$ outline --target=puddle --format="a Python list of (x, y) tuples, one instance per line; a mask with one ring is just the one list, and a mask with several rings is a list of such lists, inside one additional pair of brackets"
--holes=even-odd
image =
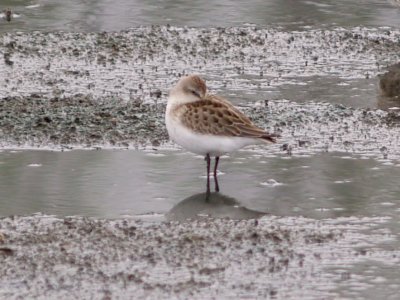
[(170, 211), (182, 209), (185, 216), (191, 211), (194, 218), (198, 214), (206, 214), (218, 207), (247, 209), (257, 212), (283, 216), (303, 216), (319, 219), (349, 216), (389, 216), (398, 221), (397, 212), (400, 207), (397, 179), (400, 173), (397, 161), (369, 158), (364, 155), (353, 155), (345, 153), (296, 154), (288, 157), (285, 153), (265, 154), (256, 150), (244, 150), (222, 158), (219, 176), (221, 195), (215, 197), (208, 203), (202, 200), (202, 194), (205, 190), (205, 168), (203, 158), (182, 151), (130, 151), (118, 150), (96, 151), (78, 150), (66, 152), (32, 151), (0, 152), (0, 211), (2, 216), (31, 214), (37, 212), (63, 216), (74, 215), (116, 218), (127, 215), (166, 214)]

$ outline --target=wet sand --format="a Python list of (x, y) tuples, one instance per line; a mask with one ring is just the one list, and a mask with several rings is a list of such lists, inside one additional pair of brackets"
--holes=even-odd
[(127, 102), (113, 99), (103, 100), (95, 100), (89, 97), (79, 96), (63, 99), (56, 98), (50, 99), (45, 99), (35, 96), (21, 98), (17, 97), (4, 98), (0, 102), (0, 119), (2, 138), (0, 143), (4, 148), (8, 145), (14, 145), (18, 147), (48, 147), (56, 149), (70, 149), (75, 147), (92, 148), (100, 148), (106, 146), (112, 147), (133, 148), (142, 147), (146, 145), (157, 146), (168, 139), (164, 124), (164, 105), (144, 104), (139, 101), (133, 101)]
[(400, 58), (399, 32), (394, 30), (365, 28), (320, 30), (313, 29), (296, 32), (246, 27), (196, 29), (165, 26), (151, 26), (113, 33), (40, 33), (11, 33), (0, 36), (0, 50), (5, 54), (0, 66), (4, 70), (1, 75), (0, 146), (4, 148), (21, 147), (33, 148), (110, 147), (133, 148), (164, 145), (168, 140), (164, 124), (165, 103), (169, 88), (182, 74), (194, 72), (205, 74), (211, 91), (229, 97), (256, 121), (258, 125), (283, 135), (282, 143), (293, 143), (292, 147), (316, 145), (335, 150), (358, 150), (386, 147), (396, 151), (399, 119), (396, 111), (385, 112), (324, 103), (323, 93), (318, 102), (301, 105), (284, 99), (271, 100), (270, 93), (283, 84), (297, 86), (299, 93), (309, 79), (315, 76), (336, 76), (344, 81), (337, 83), (338, 92), (351, 84), (351, 78), (370, 78), (384, 72), (386, 67)]
[[(365, 292), (349, 289), (335, 290), (335, 286), (351, 286), (358, 276), (374, 277), (367, 274), (357, 274), (357, 270), (345, 271), (349, 265), (373, 259), (382, 259), (394, 265), (400, 260), (399, 250), (384, 251), (377, 249), (373, 244), (389, 238), (384, 234), (374, 234), (374, 241), (366, 242), (371, 236), (360, 233), (360, 229), (374, 227), (385, 220), (370, 218), (359, 220), (353, 218), (319, 221), (302, 218), (285, 218), (266, 216), (258, 220), (207, 219), (185, 222), (146, 223), (131, 219), (109, 220), (68, 217), (62, 219), (50, 216), (36, 215), (36, 216), (4, 218), (0, 220), (1, 241), (0, 248), (1, 263), (0, 268), (0, 297), (10, 299), (33, 298), (46, 299), (51, 298), (154, 299), (180, 299), (184, 298), (199, 299), (258, 298), (289, 299), (332, 299), (340, 296), (349, 297), (355, 292), (360, 296), (368, 293), (369, 284), (365, 283)], [(385, 295), (396, 292), (392, 288), (388, 288)], [(329, 267), (333, 268), (330, 273), (325, 270)]]
[[(4, 148), (53, 149), (58, 150), (80, 148), (97, 149), (108, 148), (142, 149), (146, 147), (158, 148), (169, 144), (168, 137), (164, 123), (165, 104), (146, 104), (134, 101), (127, 102), (119, 100), (96, 101), (90, 98), (81, 96), (62, 100), (58, 99), (50, 99), (46, 100), (34, 97), (18, 98), (5, 98), (0, 103), (1, 110), (0, 115), (1, 135), (0, 146)], [(299, 104), (288, 101), (266, 101), (258, 101), (253, 106), (240, 107), (258, 125), (282, 136), (279, 143), (264, 149), (268, 152), (293, 154), (303, 152), (349, 151), (354, 154), (366, 154), (384, 158), (398, 158), (400, 143), (400, 118), (398, 112), (366, 109), (358, 109), (327, 103), (315, 103)]]

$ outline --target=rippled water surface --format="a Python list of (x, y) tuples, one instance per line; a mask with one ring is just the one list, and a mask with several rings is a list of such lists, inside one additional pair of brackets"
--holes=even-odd
[[(0, 153), (0, 215), (27, 214), (38, 212), (61, 215), (88, 215), (102, 217), (117, 217), (125, 215), (165, 214), (185, 199), (205, 191), (205, 165), (202, 157), (179, 151), (134, 151), (114, 150), (88, 151), (64, 152), (38, 151), (5, 151)], [(300, 215), (316, 218), (351, 216), (389, 216), (398, 220), (397, 216), (400, 211), (400, 190), (397, 185), (400, 174), (400, 163), (386, 159), (373, 159), (366, 156), (343, 153), (300, 154), (289, 157), (285, 154), (266, 154), (256, 151), (244, 150), (231, 156), (222, 157), (220, 176), (221, 193), (249, 209), (276, 215)], [(202, 195), (192, 203), (201, 202)], [(193, 216), (202, 211), (191, 211)]]
[(36, 30), (101, 31), (113, 31), (141, 25), (162, 24), (170, 24), (180, 26), (236, 26), (245, 23), (254, 23), (262, 25), (280, 25), (292, 29), (307, 26), (323, 26), (327, 25), (350, 26), (400, 26), (399, 14), (400, 8), (399, 2), (395, 0), (361, 0), (357, 1), (341, 0), (312, 1), (306, 0), (272, 0), (264, 1), (260, 0), (246, 1), (203, 1), (194, 3), (182, 1), (132, 1), (122, 0), (117, 2), (108, 0), (92, 1), (68, 1), (46, 0), (18, 1), (0, 0), (0, 9), (10, 8), (15, 12), (14, 19), (10, 23), (0, 20), (0, 31), (19, 30)]

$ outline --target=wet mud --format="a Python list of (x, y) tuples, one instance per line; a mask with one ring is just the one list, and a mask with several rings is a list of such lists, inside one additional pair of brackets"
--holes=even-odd
[(400, 57), (399, 31), (387, 29), (377, 29), (359, 28), (347, 29), (339, 28), (330, 30), (312, 29), (301, 31), (284, 31), (274, 28), (268, 29), (255, 27), (209, 28), (186, 28), (166, 26), (147, 26), (119, 32), (88, 33), (38, 32), (26, 33), (16, 32), (4, 34), (0, 37), (1, 68), (0, 97), (39, 95), (45, 98), (58, 97), (70, 97), (77, 94), (92, 95), (95, 99), (112, 96), (126, 100), (135, 99), (154, 102), (159, 97), (165, 98), (169, 88), (182, 74), (196, 72), (207, 76), (208, 83), (212, 89), (225, 87), (229, 90), (264, 88), (277, 86), (288, 83), (292, 84), (303, 83), (305, 77), (324, 75), (333, 75), (343, 78), (359, 78), (374, 77), (388, 66), (398, 61)]
[(139, 101), (123, 101), (114, 99), (94, 100), (93, 98), (81, 95), (67, 99), (54, 98), (50, 99), (43, 99), (38, 96), (4, 98), (0, 100), (0, 133), (1, 137), (0, 146), (14, 145), (20, 147), (52, 147), (58, 149), (70, 149), (74, 147), (95, 148), (107, 146), (111, 147), (136, 148), (146, 145), (157, 146), (168, 139), (164, 124), (164, 105), (146, 104)]
[[(31, 297), (42, 299), (49, 298), (82, 298), (125, 299), (130, 298), (163, 299), (246, 298), (304, 299), (334, 297), (342, 295), (333, 288), (338, 283), (351, 285), (351, 276), (359, 276), (354, 273), (341, 269), (339, 260), (348, 265), (366, 260), (388, 259), (393, 263), (399, 260), (399, 253), (395, 250), (387, 251), (384, 255), (370, 242), (366, 242), (364, 233), (356, 233), (363, 228), (375, 227), (384, 220), (369, 218), (362, 220), (351, 219), (318, 221), (301, 218), (282, 218), (267, 216), (258, 219), (237, 221), (226, 219), (205, 219), (187, 222), (168, 222), (153, 224), (135, 220), (107, 220), (71, 217), (61, 219), (51, 216), (37, 215), (26, 217), (9, 217), (0, 220), (1, 241), (0, 248), (1, 263), (0, 268), (1, 297), (11, 299)], [(376, 233), (374, 243), (391, 240), (386, 234)], [(334, 261), (338, 270), (330, 273), (322, 270), (333, 265)]]
[[(204, 29), (163, 26), (148, 26), (115, 33), (67, 33), (59, 32), (7, 33), (0, 36), (0, 51), (4, 59), (0, 61), (1, 72), (0, 77), (0, 146), (5, 147), (119, 147), (136, 148), (142, 146), (158, 146), (167, 142), (163, 113), (169, 88), (183, 74), (194, 72), (204, 74), (211, 90), (227, 97), (233, 92), (233, 98), (260, 126), (280, 132), (286, 140), (303, 145), (319, 145), (329, 149), (333, 146), (339, 150), (363, 147), (370, 143), (379, 148), (397, 146), (397, 138), (393, 141), (393, 134), (397, 135), (398, 116), (396, 110), (386, 112), (322, 103), (308, 103), (302, 105), (282, 99), (269, 102), (268, 91), (283, 84), (297, 85), (300, 89), (305, 79), (315, 76), (336, 76), (345, 80), (374, 77), (400, 58), (400, 33), (394, 30), (365, 28), (322, 30), (311, 29), (291, 32), (253, 27), (213, 28)], [(249, 102), (237, 102), (236, 98), (246, 98), (247, 93), (261, 95)]]
[[(0, 130), (1, 136), (0, 145), (4, 148), (20, 147), (31, 148), (49, 147), (55, 149), (63, 149), (84, 148), (97, 149), (114, 147), (134, 149), (170, 145), (164, 123), (165, 103), (153, 104), (131, 101), (127, 102), (118, 100), (97, 101), (83, 96), (66, 100), (54, 99), (44, 100), (36, 97), (18, 98), (5, 98), (0, 101)], [(258, 125), (272, 132), (278, 133), (282, 136), (277, 144), (264, 149), (267, 152), (276, 152), (289, 154), (305, 152), (316, 152), (342, 151), (360, 154), (367, 154), (387, 158), (398, 159), (398, 150), (400, 146), (400, 116), (397, 111), (387, 111), (367, 109), (357, 109), (333, 104), (312, 102), (304, 104), (299, 104), (288, 101), (272, 101), (264, 100), (241, 108)]]

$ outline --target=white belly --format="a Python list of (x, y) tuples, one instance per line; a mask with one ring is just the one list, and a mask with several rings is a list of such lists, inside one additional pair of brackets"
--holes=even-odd
[(170, 137), (173, 141), (189, 151), (197, 154), (206, 155), (207, 153), (212, 156), (217, 156), (237, 150), (248, 145), (260, 143), (260, 141), (252, 138), (234, 137), (217, 136), (206, 134), (200, 134), (196, 133), (182, 125), (178, 120), (172, 118), (166, 117), (166, 126)]

